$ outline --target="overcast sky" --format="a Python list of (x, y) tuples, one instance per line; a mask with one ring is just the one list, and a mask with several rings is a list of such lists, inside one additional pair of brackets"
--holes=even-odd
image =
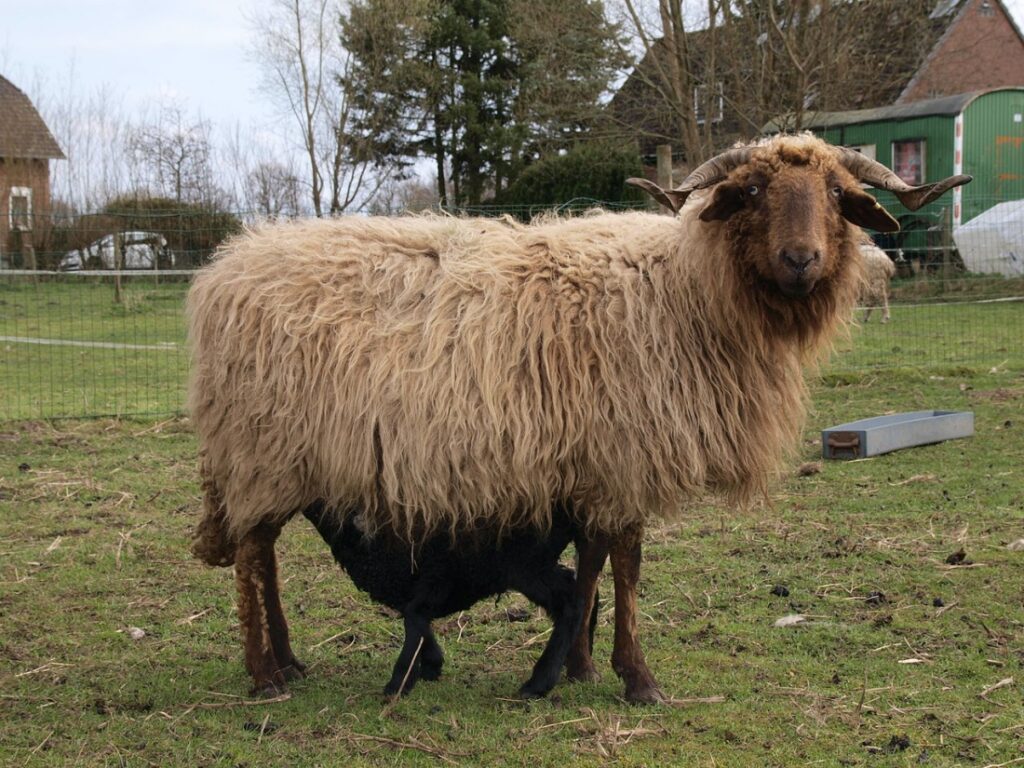
[[(165, 94), (180, 98), (188, 111), (200, 113), (219, 127), (230, 128), (236, 123), (266, 129), (276, 117), (266, 98), (255, 90), (259, 72), (247, 53), (250, 31), (243, 17), (244, 9), (258, 6), (261, 0), (171, 0), (167, 2), (143, 2), (127, 0), (0, 0), (0, 72), (31, 94), (36, 83), (66, 82), (73, 66), (75, 86), (89, 93), (105, 85), (119, 92), (128, 111), (154, 104)], [(1006, 0), (1019, 26), (1024, 27), (1024, 0)]]
[(134, 0), (0, 0), (0, 72), (30, 93), (36, 83), (66, 82), (73, 67), (75, 84), (88, 93), (104, 85), (117, 90), (129, 112), (139, 106), (157, 103), (164, 95), (179, 98), (189, 112), (198, 111), (218, 125), (269, 123), (275, 115), (263, 96), (254, 90), (260, 75), (247, 53), (250, 32), (242, 12), (260, 0), (171, 0), (167, 2), (141, 2)]

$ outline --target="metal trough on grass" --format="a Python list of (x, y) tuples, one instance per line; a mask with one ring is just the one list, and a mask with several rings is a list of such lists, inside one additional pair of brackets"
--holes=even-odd
[(845, 459), (864, 458), (906, 448), (972, 436), (974, 432), (974, 416), (972, 412), (937, 411), (930, 410), (903, 413), (864, 419), (832, 427), (822, 432), (823, 457), (827, 459)]

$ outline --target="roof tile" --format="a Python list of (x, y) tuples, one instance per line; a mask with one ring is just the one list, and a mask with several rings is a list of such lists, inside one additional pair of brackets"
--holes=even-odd
[(63, 159), (65, 156), (40, 115), (26, 95), (6, 78), (0, 75), (0, 158), (52, 158)]

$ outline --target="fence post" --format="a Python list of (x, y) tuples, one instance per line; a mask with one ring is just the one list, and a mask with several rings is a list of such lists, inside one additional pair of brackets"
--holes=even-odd
[[(664, 189), (671, 189), (673, 184), (672, 179), (672, 148), (670, 144), (661, 144), (656, 147), (656, 162), (657, 184)], [(671, 214), (674, 213), (664, 206), (660, 207), (661, 212)]]
[(159, 240), (152, 242), (151, 251), (153, 258), (154, 285), (159, 285), (159, 267), (160, 251)]
[(115, 303), (122, 304), (121, 279), (121, 273), (123, 259), (122, 254), (121, 232), (113, 232), (113, 259), (115, 272), (114, 279), (115, 295), (114, 297)]
[(953, 223), (952, 210), (947, 207), (942, 210), (941, 235), (942, 259), (942, 270), (943, 290), (947, 289), (950, 280), (954, 277), (956, 265), (954, 263), (952, 258), (954, 245), (952, 239), (952, 231)]
[(32, 278), (32, 282), (34, 285), (38, 284), (38, 275), (34, 274), (37, 269), (37, 265), (33, 242), (30, 240), (22, 246), (22, 251), (25, 264), (25, 267), (33, 272)]

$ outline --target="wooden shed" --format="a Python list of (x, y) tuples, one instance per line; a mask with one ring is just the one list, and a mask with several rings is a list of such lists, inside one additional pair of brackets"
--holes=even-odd
[[(951, 222), (954, 227), (966, 222), (997, 203), (1024, 198), (1024, 88), (1018, 87), (993, 89), (864, 110), (814, 113), (804, 116), (803, 126), (831, 143), (855, 148), (891, 168), (909, 184), (919, 184), (961, 173), (974, 175), (973, 183), (956, 189), (951, 196)], [(774, 134), (782, 124), (792, 125), (792, 118), (770, 122), (763, 131)], [(881, 191), (878, 197), (895, 212), (901, 210), (894, 198)], [(950, 205), (944, 198), (937, 205)]]

